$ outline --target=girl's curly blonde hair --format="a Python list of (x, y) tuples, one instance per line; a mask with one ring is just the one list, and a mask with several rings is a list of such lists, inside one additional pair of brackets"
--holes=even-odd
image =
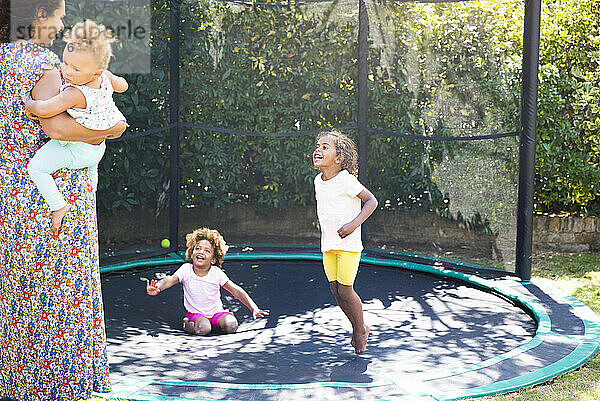
[(113, 56), (112, 45), (117, 39), (113, 37), (111, 31), (103, 25), (100, 25), (90, 20), (85, 20), (74, 25), (70, 30), (66, 32), (64, 36), (68, 51), (82, 51), (90, 53), (99, 68), (103, 69), (107, 69), (111, 58)]
[(207, 240), (213, 246), (215, 263), (218, 267), (222, 268), (224, 257), (229, 248), (221, 234), (216, 230), (202, 227), (186, 235), (186, 257), (188, 260), (192, 260), (192, 254), (195, 247), (201, 240)]
[(337, 155), (342, 158), (341, 169), (346, 170), (351, 174), (357, 176), (358, 174), (358, 155), (354, 141), (344, 133), (336, 130), (326, 131), (322, 132), (317, 135), (317, 142), (324, 137), (331, 137), (333, 140)]

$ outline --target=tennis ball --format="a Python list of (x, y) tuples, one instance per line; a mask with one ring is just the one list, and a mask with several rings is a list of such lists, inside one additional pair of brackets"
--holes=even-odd
[(169, 248), (170, 246), (170, 240), (166, 238), (161, 241), (161, 247), (165, 248)]

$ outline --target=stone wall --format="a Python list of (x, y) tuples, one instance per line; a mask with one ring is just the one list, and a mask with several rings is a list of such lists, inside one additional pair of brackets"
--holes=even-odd
[(401, 211), (385, 211), (379, 210), (368, 220), (365, 226), (368, 236), (368, 245), (373, 246), (385, 245), (393, 249), (418, 251), (422, 252), (429, 251), (437, 254), (466, 253), (473, 257), (493, 257), (499, 252), (495, 248), (496, 237), (483, 231), (481, 227), (467, 227), (462, 223), (444, 218), (432, 212), (422, 213), (416, 213)]
[[(407, 212), (377, 210), (365, 224), (367, 235), (366, 247), (385, 246), (392, 249), (481, 257), (509, 261), (513, 258), (515, 233), (505, 233), (504, 237), (496, 237), (476, 227), (467, 227), (462, 223), (443, 218), (432, 212), (421, 214)], [(319, 244), (320, 236), (315, 208), (310, 206), (263, 212), (247, 205), (233, 204), (223, 208), (191, 208), (183, 210), (180, 216), (180, 243), (185, 244), (184, 235), (201, 226), (218, 228), (229, 243), (274, 243)], [(534, 215), (534, 251), (558, 251), (567, 252), (600, 251), (600, 217), (561, 217)], [(122, 212), (109, 218), (99, 217), (100, 241), (101, 250), (134, 247), (141, 245), (156, 246), (162, 238), (168, 237), (169, 227), (166, 216), (155, 217), (151, 213), (137, 212)]]
[(600, 251), (600, 217), (577, 217), (573, 216), (563, 217), (558, 216), (536, 215), (534, 218), (534, 234), (533, 241), (535, 250), (542, 251), (580, 252), (585, 251)]
[[(218, 228), (229, 243), (261, 243), (265, 242), (307, 244), (319, 244), (320, 234), (314, 205), (310, 206), (280, 210), (260, 211), (251, 206), (240, 204), (233, 204), (222, 208), (191, 208), (183, 210), (180, 216), (180, 243), (184, 244), (184, 235), (201, 226)], [(469, 229), (461, 223), (443, 218), (433, 213), (418, 214), (407, 212), (377, 210), (367, 221), (364, 228), (367, 233), (366, 246), (385, 246), (393, 249), (440, 253), (456, 252), (462, 250), (475, 257), (494, 257), (495, 237), (477, 228)], [(139, 212), (122, 212), (109, 218), (99, 216), (100, 243), (101, 249), (131, 247), (141, 244), (155, 245), (168, 235), (168, 221), (166, 216), (156, 217), (150, 213)]]

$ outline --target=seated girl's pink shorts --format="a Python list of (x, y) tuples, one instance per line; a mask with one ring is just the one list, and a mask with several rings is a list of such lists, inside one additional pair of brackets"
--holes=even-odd
[(223, 312), (219, 312), (212, 316), (213, 317), (208, 317), (200, 313), (192, 313), (188, 312), (186, 316), (186, 317), (190, 322), (194, 322), (197, 318), (202, 317), (210, 321), (212, 327), (214, 328), (218, 327), (217, 322), (218, 319), (225, 314), (231, 314), (230, 312), (224, 311)]

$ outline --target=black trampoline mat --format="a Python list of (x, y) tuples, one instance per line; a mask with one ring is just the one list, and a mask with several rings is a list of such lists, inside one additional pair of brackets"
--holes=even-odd
[[(272, 310), (268, 317), (253, 321), (249, 311), (226, 291), (222, 290), (225, 307), (235, 314), (240, 323), (238, 332), (230, 335), (192, 336), (181, 330), (184, 315), (182, 286), (178, 285), (154, 297), (146, 295), (144, 278), (157, 278), (174, 272), (180, 265), (103, 274), (103, 288), (111, 378), (116, 382), (130, 377), (158, 381), (237, 383), (270, 385), (336, 382), (353, 384), (343, 389), (319, 388), (319, 398), (361, 399), (403, 395), (402, 387), (411, 386), (411, 377), (421, 378), (478, 363), (509, 351), (530, 341), (536, 333), (536, 323), (525, 311), (500, 297), (449, 279), (401, 269), (362, 264), (354, 287), (363, 300), (365, 320), (371, 329), (367, 351), (358, 357), (350, 344), (351, 326), (329, 291), (321, 263), (306, 261), (231, 261), (225, 263), (225, 271), (233, 281), (242, 286), (261, 308)], [(213, 389), (201, 387), (172, 386), (163, 384), (146, 386), (146, 394), (213, 399), (304, 399), (315, 389), (264, 389), (259, 395), (250, 389)], [(535, 359), (526, 364), (500, 364), (494, 371), (476, 379), (479, 385), (505, 380), (541, 367), (545, 362), (536, 363)], [(473, 384), (472, 374), (452, 378), (452, 386), (469, 389)], [(386, 383), (397, 382), (400, 377), (405, 384), (388, 388)]]

